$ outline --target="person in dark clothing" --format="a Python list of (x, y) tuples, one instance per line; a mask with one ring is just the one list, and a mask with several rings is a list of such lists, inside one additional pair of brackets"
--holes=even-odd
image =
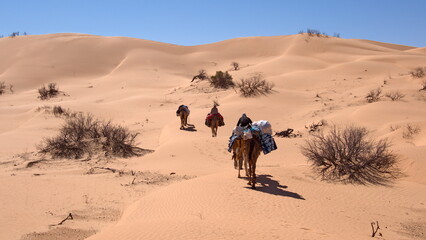
[(237, 126), (244, 127), (251, 126), (252, 120), (248, 117), (247, 117), (245, 113), (240, 118), (238, 121)]

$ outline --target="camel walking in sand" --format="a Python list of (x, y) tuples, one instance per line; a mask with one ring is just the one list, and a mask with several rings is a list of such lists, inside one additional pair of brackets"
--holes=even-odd
[(213, 116), (210, 123), (210, 127), (212, 131), (212, 137), (216, 137), (217, 136), (217, 132), (221, 118), (220, 120), (220, 116), (216, 115), (213, 115)]
[(257, 160), (262, 150), (261, 143), (259, 137), (260, 136), (253, 135), (252, 139), (242, 140), (243, 150), (243, 156), (245, 160), (248, 164), (248, 176), (249, 180), (248, 185), (251, 185), (251, 189), (255, 189), (256, 179), (256, 166)]
[(180, 118), (181, 122), (181, 126), (180, 129), (183, 130), (188, 124), (187, 120), (190, 112), (187, 106), (183, 105), (180, 105), (176, 113)]

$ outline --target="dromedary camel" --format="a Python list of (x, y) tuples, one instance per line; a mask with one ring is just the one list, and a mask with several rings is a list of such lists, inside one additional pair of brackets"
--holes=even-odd
[(181, 122), (181, 126), (180, 128), (181, 130), (185, 128), (185, 126), (189, 125), (188, 124), (187, 121), (189, 114), (189, 112), (186, 106), (182, 105), (178, 108), (178, 111), (177, 111), (180, 117)]
[(248, 185), (251, 185), (251, 189), (255, 189), (256, 179), (256, 163), (259, 156), (262, 150), (262, 149), (260, 141), (259, 136), (255, 135), (250, 139), (244, 140), (242, 140), (243, 150), (243, 155), (245, 159), (248, 163), (248, 176), (249, 180)]
[(217, 136), (217, 132), (219, 125), (220, 120), (220, 116), (216, 114), (212, 117), (210, 124), (210, 127), (212, 131), (212, 137), (216, 137)]

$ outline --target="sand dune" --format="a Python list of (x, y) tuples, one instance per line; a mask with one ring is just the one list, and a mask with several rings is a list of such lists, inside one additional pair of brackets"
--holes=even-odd
[[(371, 239), (371, 221), (380, 221), (382, 239), (426, 239), (426, 180), (424, 176), (426, 149), (426, 91), (420, 91), (422, 79), (413, 79), (408, 72), (415, 67), (426, 67), (426, 49), (367, 40), (311, 37), (303, 35), (239, 38), (211, 44), (186, 47), (138, 39), (77, 34), (51, 34), (0, 39), (0, 82), (13, 85), (14, 93), (7, 92), (0, 96), (0, 164), (1, 194), (0, 239), (54, 239), (61, 234), (69, 239), (84, 238), (96, 232), (91, 239)], [(404, 175), (387, 186), (358, 186), (324, 182), (313, 172), (299, 148), (309, 136), (304, 126), (321, 120), (334, 124), (353, 124), (366, 127), (376, 139), (388, 138), (392, 140), (392, 150), (399, 155), (399, 164)], [(103, 161), (47, 160), (27, 168), (28, 162), (40, 160), (35, 148), (43, 138), (56, 135), (64, 120), (45, 113), (44, 108), (56, 105), (75, 111), (89, 112), (101, 119), (109, 119), (139, 133), (138, 146), (156, 151), (141, 157)], [(257, 190), (247, 189), (246, 180), (238, 179), (227, 146), (229, 136), (241, 113), (246, 113), (254, 120), (268, 119), (275, 131), (292, 128), (303, 133), (303, 138), (276, 138), (278, 150), (260, 157), (258, 162), (259, 186)], [(220, 70), (229, 70), (235, 81), (260, 71), (275, 86), (272, 94), (251, 98), (243, 98), (233, 90), (214, 90), (204, 81), (190, 82), (199, 69), (204, 69), (211, 75)], [(210, 129), (203, 124), (214, 100), (218, 100), (226, 125), (220, 128), (218, 137), (212, 139)], [(406, 96), (398, 102), (384, 97), (378, 102), (368, 104), (364, 98), (368, 91), (380, 87), (384, 94), (397, 90)], [(175, 112), (180, 103), (188, 105), (191, 111), (189, 122), (195, 126), (194, 131), (181, 131)], [(37, 98), (39, 87), (54, 81), (65, 94), (46, 101)], [(130, 174), (122, 176), (107, 170), (88, 174), (94, 166), (144, 172), (135, 184), (130, 184), (133, 178)], [(48, 226), (61, 220), (71, 211), (77, 217), (61, 226)], [(419, 127), (420, 131), (407, 137), (407, 125)], [(240, 64), (241, 70), (231, 71), (230, 64), (233, 60)]]

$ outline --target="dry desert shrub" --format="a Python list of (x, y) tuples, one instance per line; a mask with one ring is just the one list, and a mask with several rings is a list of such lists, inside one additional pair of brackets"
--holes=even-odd
[(69, 115), (67, 110), (62, 108), (61, 106), (57, 105), (55, 105), (52, 110), (52, 114), (53, 113), (55, 117), (59, 117), (63, 115)]
[(400, 100), (406, 96), (400, 92), (398, 90), (396, 91), (392, 91), (385, 94), (385, 96), (392, 100), (392, 101), (396, 101)]
[(377, 89), (372, 89), (369, 91), (365, 97), (367, 101), (368, 102), (370, 103), (379, 101), (381, 96), (382, 90), (379, 88), (375, 88)]
[(198, 74), (194, 76), (191, 82), (192, 82), (197, 79), (204, 80), (208, 79), (208, 74), (207, 76), (206, 70), (202, 69), (201, 68), (198, 72)]
[(407, 124), (404, 129), (403, 132), (403, 138), (408, 139), (412, 139), (413, 137), (413, 135), (420, 133), (421, 129), (419, 126), (410, 124)]
[(42, 100), (46, 100), (52, 97), (54, 97), (58, 95), (60, 93), (58, 88), (56, 87), (56, 83), (49, 83), (47, 89), (44, 85), (40, 88), (38, 90), (40, 96), (38, 97)]
[(0, 84), (0, 95), (5, 94), (8, 89), (10, 93), (14, 93), (13, 86), (12, 84), (7, 85), (4, 81), (1, 81)]
[(77, 159), (87, 155), (91, 156), (98, 153), (102, 153), (108, 157), (130, 157), (139, 155), (140, 148), (135, 146), (135, 139), (138, 133), (132, 133), (127, 129), (119, 125), (115, 125), (109, 121), (103, 121), (96, 119), (90, 114), (78, 114), (73, 117), (66, 118), (66, 123), (62, 126), (58, 135), (54, 137), (46, 139), (38, 147), (41, 153), (49, 154), (54, 158), (72, 158)]
[(313, 123), (307, 126), (306, 124), (305, 127), (308, 131), (310, 133), (317, 132), (321, 130), (323, 126), (326, 126), (327, 125), (327, 121), (325, 120), (320, 120), (318, 123), (312, 122)]
[(216, 73), (213, 77), (212, 75), (209, 80), (211, 85), (216, 88), (220, 88), (227, 89), (235, 85), (233, 81), (232, 82), (232, 77), (228, 72), (216, 71)]
[(237, 87), (242, 96), (247, 97), (251, 97), (261, 95), (265, 95), (271, 93), (274, 86), (274, 84), (269, 82), (264, 79), (262, 74), (258, 73), (256, 73), (251, 76), (247, 78), (242, 78), (241, 81), (236, 84)]
[(3, 82), (0, 82), (0, 95), (4, 94), (6, 91), (6, 86), (5, 82), (1, 81)]
[(238, 71), (240, 68), (239, 63), (237, 62), (233, 62), (229, 65), (231, 65), (234, 71)]
[(390, 149), (390, 142), (386, 139), (376, 141), (369, 138), (367, 129), (362, 127), (348, 126), (344, 128), (333, 126), (328, 134), (322, 132), (314, 133), (312, 138), (306, 140), (305, 144), (301, 147), (302, 153), (311, 162), (314, 169), (321, 175), (324, 180), (339, 181), (347, 183), (372, 184), (384, 184), (390, 179), (395, 178), (398, 171), (396, 167), (397, 160), (397, 156), (392, 153)]
[(421, 84), (422, 86), (422, 88), (418, 91), (424, 91), (422, 90), (426, 91), (426, 79), (424, 80), (423, 80)]
[(425, 76), (426, 68), (424, 67), (417, 67), (415, 68), (409, 72), (412, 76), (414, 78), (423, 78)]

